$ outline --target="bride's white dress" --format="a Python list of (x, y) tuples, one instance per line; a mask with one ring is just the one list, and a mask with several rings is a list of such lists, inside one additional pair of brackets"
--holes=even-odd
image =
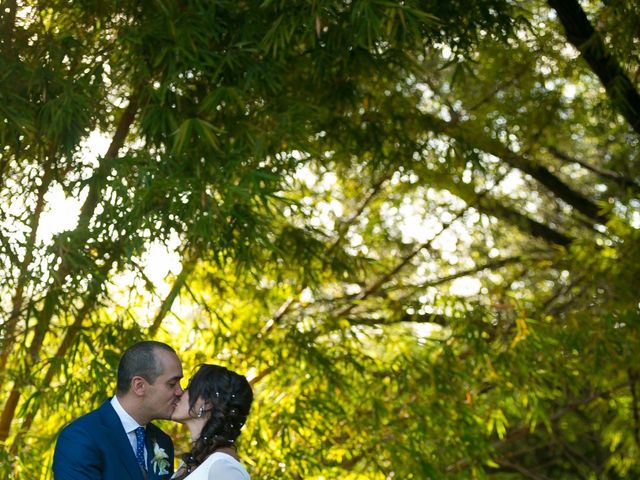
[(185, 478), (185, 480), (250, 480), (250, 476), (242, 464), (237, 460), (228, 454), (221, 452), (216, 452), (211, 455)]

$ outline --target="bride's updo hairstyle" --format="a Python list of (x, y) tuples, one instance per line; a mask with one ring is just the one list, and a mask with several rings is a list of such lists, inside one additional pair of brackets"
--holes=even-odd
[(187, 388), (189, 395), (189, 413), (195, 417), (202, 416), (203, 412), (196, 411), (195, 405), (199, 397), (203, 399), (210, 417), (204, 426), (199, 437), (194, 443), (191, 451), (182, 456), (188, 473), (199, 465), (211, 454), (221, 448), (234, 446), (249, 413), (253, 398), (253, 394), (250, 384), (244, 376), (217, 365), (203, 364), (191, 379)]

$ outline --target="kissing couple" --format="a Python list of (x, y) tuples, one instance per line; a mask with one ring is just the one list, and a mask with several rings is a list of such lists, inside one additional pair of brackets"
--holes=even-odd
[[(118, 364), (116, 394), (97, 409), (73, 421), (62, 429), (57, 440), (53, 463), (53, 480), (249, 480), (249, 475), (237, 456), (235, 443), (249, 413), (253, 397), (251, 386), (245, 377), (221, 366), (207, 364), (201, 365), (184, 391), (180, 384), (183, 374), (181, 362), (173, 348), (162, 342), (144, 341), (135, 344), (124, 352)], [(171, 438), (152, 423), (153, 419), (169, 419), (188, 426), (192, 441), (190, 451), (183, 455), (180, 465), (174, 474), (174, 448)]]

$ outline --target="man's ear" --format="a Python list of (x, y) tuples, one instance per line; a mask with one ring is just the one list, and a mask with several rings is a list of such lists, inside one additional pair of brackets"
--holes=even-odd
[(132, 393), (138, 396), (143, 396), (146, 392), (147, 387), (148, 383), (143, 377), (139, 376), (134, 376), (131, 381), (131, 387), (130, 389)]

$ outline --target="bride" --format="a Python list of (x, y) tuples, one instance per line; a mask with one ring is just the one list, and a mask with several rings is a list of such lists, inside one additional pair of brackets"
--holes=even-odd
[(246, 378), (221, 366), (203, 364), (191, 379), (173, 413), (171, 419), (187, 426), (191, 434), (192, 442), (192, 449), (184, 455), (178, 469), (171, 478), (175, 480), (250, 480), (249, 475), (237, 456), (235, 449), (235, 442), (248, 415), (253, 398), (253, 392)]

